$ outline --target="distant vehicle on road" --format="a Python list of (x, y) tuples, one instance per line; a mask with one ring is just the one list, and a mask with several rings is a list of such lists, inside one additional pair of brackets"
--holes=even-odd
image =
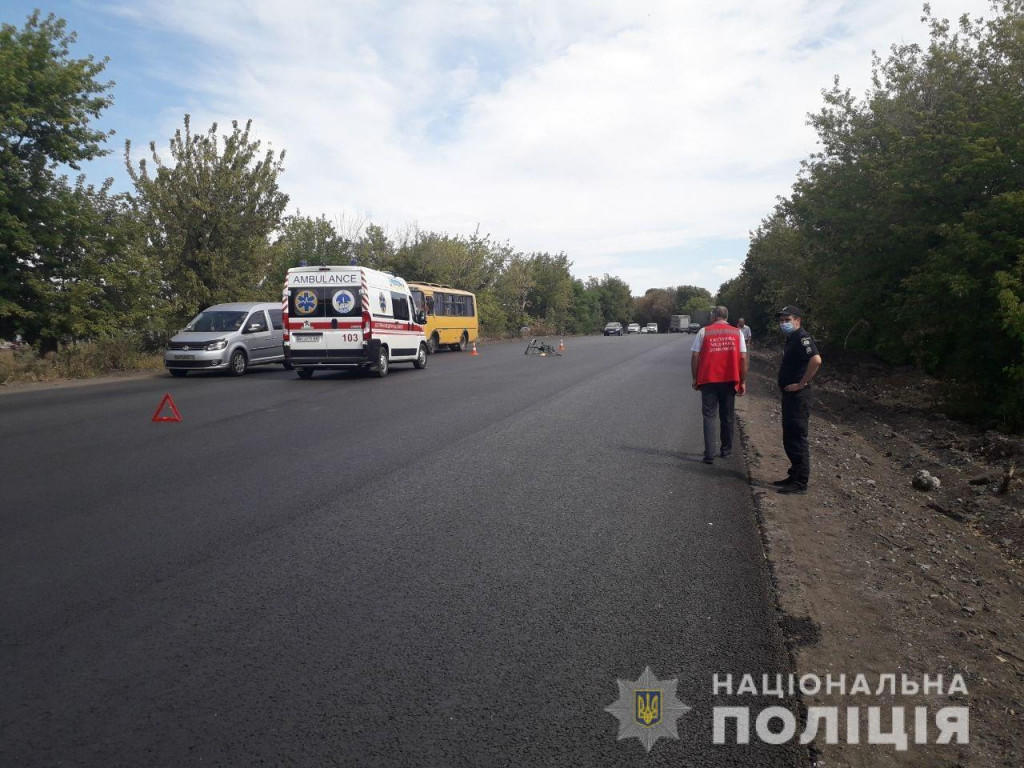
[(700, 324), (695, 322), (691, 322), (688, 327), (688, 333), (698, 333), (701, 328)]
[(629, 323), (627, 331), (630, 334), (637, 333), (641, 333), (641, 326), (637, 323)]
[(697, 323), (700, 328), (711, 322), (711, 308), (700, 310), (694, 312), (691, 318), (691, 322)]
[(409, 287), (415, 308), (425, 312), (426, 322), (424, 329), (428, 352), (434, 353), (444, 346), (453, 351), (464, 351), (478, 339), (479, 329), (477, 303), (475, 295), (471, 292), (433, 283), (409, 282)]
[(283, 299), (285, 303), (286, 354), (301, 379), (310, 379), (317, 369), (361, 369), (373, 371), (381, 378), (387, 375), (393, 362), (411, 362), (418, 370), (427, 366), (427, 342), (424, 335), (425, 314), (416, 308), (406, 281), (391, 274), (359, 266), (292, 267), (287, 273)]
[(646, 325), (646, 332), (649, 333), (657, 334), (659, 331), (657, 323), (651, 322)]
[(171, 339), (164, 356), (164, 364), (172, 376), (183, 377), (191, 370), (225, 370), (236, 376), (244, 374), (250, 366), (274, 363), (288, 365), (283, 344), (283, 321), (281, 305), (276, 303), (239, 302), (214, 305), (202, 311)]
[(623, 335), (623, 328), (621, 323), (617, 322), (610, 322), (604, 327), (603, 334), (606, 336), (614, 335), (619, 336)]
[(690, 321), (689, 315), (672, 315), (670, 319), (669, 332), (683, 333), (687, 332)]

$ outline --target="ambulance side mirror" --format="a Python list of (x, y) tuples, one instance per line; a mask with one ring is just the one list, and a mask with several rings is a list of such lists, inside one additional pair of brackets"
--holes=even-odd
[(427, 321), (426, 314), (425, 310), (417, 310), (414, 315), (414, 320), (417, 324), (421, 325), (425, 325)]

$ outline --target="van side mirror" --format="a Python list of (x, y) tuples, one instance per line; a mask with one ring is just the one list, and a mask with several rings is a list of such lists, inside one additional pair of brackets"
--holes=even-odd
[(263, 324), (258, 321), (254, 321), (249, 324), (246, 329), (246, 333), (252, 333), (264, 330), (263, 329)]
[(414, 320), (417, 324), (421, 325), (425, 325), (427, 321), (426, 312), (422, 309), (416, 311), (414, 315)]

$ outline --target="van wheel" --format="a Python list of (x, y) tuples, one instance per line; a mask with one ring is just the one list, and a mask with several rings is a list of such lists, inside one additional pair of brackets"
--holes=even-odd
[(468, 347), (468, 335), (464, 332), (460, 338), (459, 342), (455, 344), (450, 345), (451, 351), (464, 352)]
[(298, 368), (295, 369), (298, 376), (301, 379), (307, 380), (313, 378), (314, 370), (311, 368)]
[(169, 369), (169, 373), (174, 377), (183, 377), (187, 375), (188, 371), (183, 369)]
[(439, 347), (439, 338), (437, 333), (433, 333), (429, 339), (427, 345), (427, 350), (428, 354), (433, 354), (437, 352)]
[(291, 362), (287, 360), (286, 360), (282, 362), (282, 365), (285, 370), (292, 370), (293, 366)]
[(232, 354), (230, 359), (229, 368), (231, 375), (236, 376), (241, 376), (247, 371), (247, 359), (245, 353), (239, 349)]
[(389, 369), (389, 356), (387, 348), (383, 346), (381, 346), (379, 351), (375, 372), (378, 377), (382, 378), (388, 375)]
[(424, 369), (427, 365), (427, 348), (425, 343), (420, 343), (418, 350), (417, 355), (414, 361), (414, 367), (418, 369)]

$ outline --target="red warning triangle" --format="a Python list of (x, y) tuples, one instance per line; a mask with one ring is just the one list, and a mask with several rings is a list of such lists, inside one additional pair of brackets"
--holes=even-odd
[[(169, 393), (165, 394), (152, 418), (152, 422), (178, 422), (182, 421), (182, 417)], [(173, 415), (163, 416), (160, 415), (166, 406), (168, 405)]]

